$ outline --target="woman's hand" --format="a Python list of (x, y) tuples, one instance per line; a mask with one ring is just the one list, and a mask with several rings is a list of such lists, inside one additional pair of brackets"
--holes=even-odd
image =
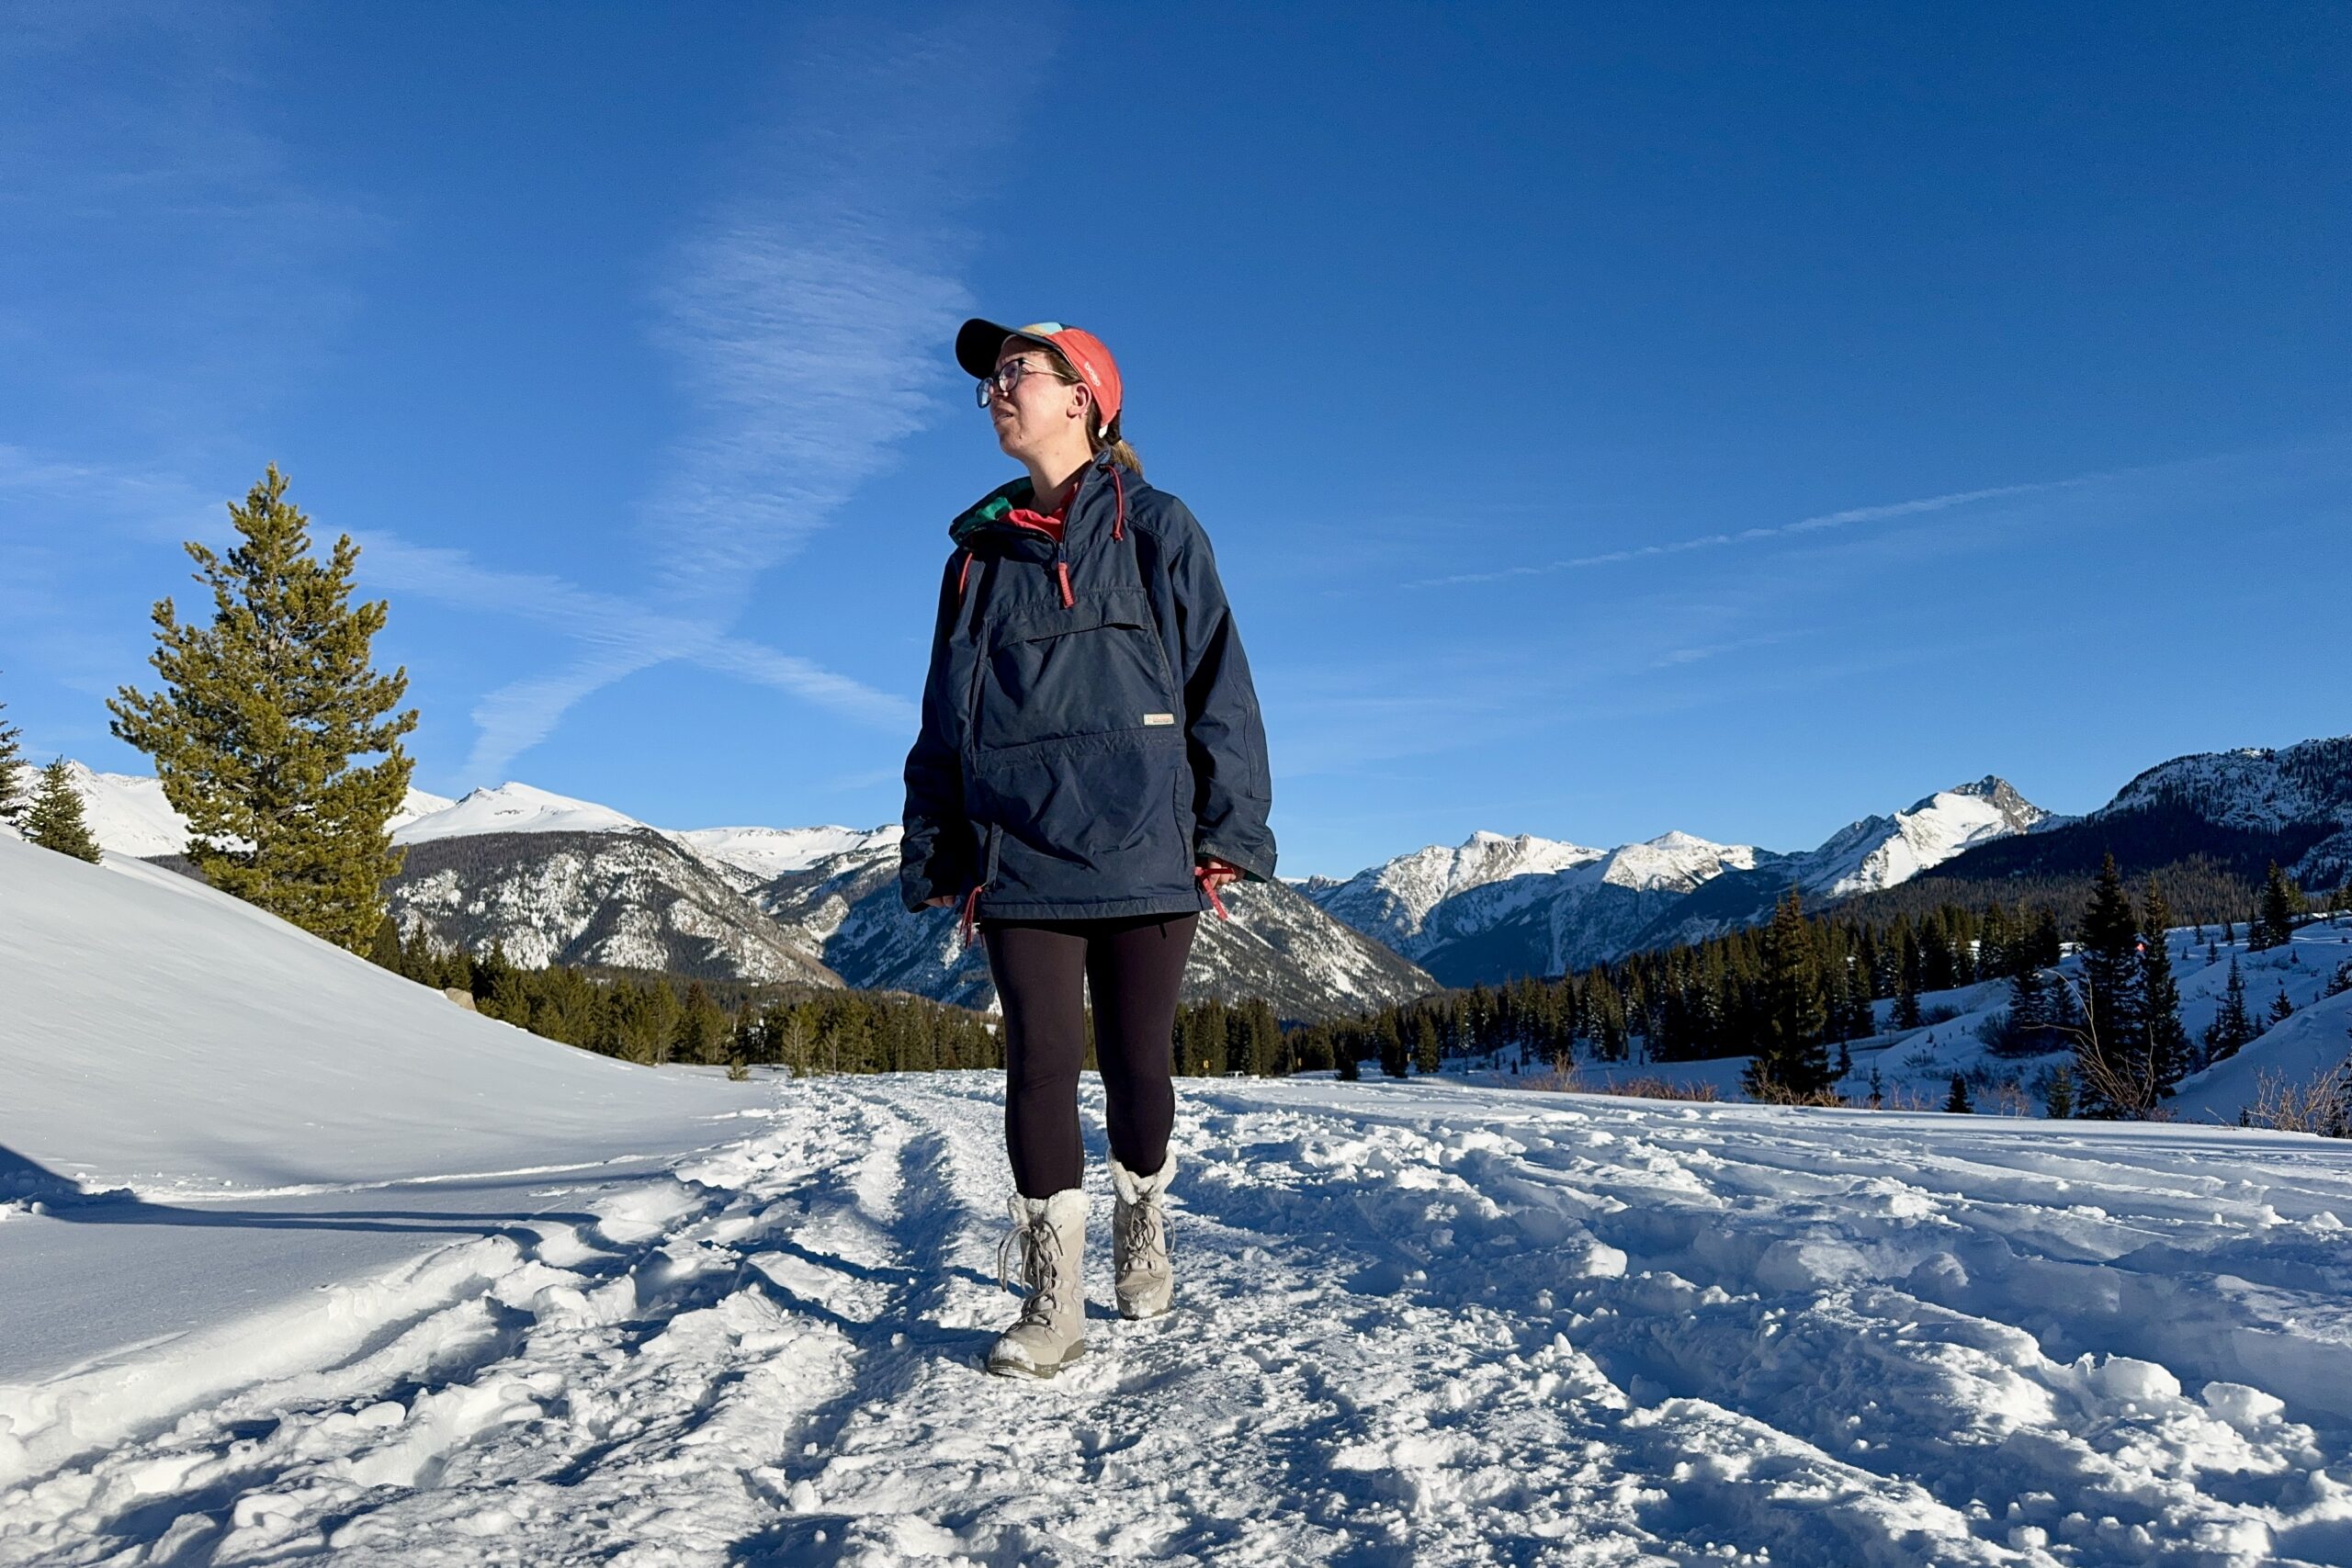
[(1209, 887), (1216, 888), (1240, 882), (1246, 874), (1241, 869), (1215, 857), (1203, 857), (1201, 861), (1202, 879)]
[(943, 895), (930, 897), (924, 900), (925, 907), (935, 908), (944, 908), (955, 905), (957, 901), (955, 895)]

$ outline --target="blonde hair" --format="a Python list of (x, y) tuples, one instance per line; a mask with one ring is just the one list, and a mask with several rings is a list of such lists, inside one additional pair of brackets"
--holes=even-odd
[[(1097, 456), (1107, 452), (1114, 462), (1140, 479), (1144, 476), (1140, 457), (1123, 436), (1121, 426), (1124, 411), (1099, 430), (1090, 429), (1089, 436), (1091, 450)], [(1048, 342), (1035, 341), (1035, 346), (1046, 353), (1057, 379), (1068, 384), (1084, 385), (1083, 380), (1058, 348)]]

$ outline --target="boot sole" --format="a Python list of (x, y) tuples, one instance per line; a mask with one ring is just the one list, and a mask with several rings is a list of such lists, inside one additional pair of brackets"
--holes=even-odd
[(1051, 1367), (1040, 1368), (1020, 1361), (989, 1358), (984, 1364), (986, 1371), (993, 1375), (1020, 1378), (1031, 1381), (1047, 1381), (1062, 1370), (1083, 1359), (1087, 1351), (1082, 1343)]

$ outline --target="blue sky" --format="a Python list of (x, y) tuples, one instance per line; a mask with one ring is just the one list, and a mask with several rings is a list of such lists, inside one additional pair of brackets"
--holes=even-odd
[(360, 538), (362, 589), (392, 604), (379, 657), (411, 671), (419, 784), (445, 794), (514, 777), (673, 826), (894, 820), (948, 515), (1008, 471), (946, 351), (966, 313), (1086, 324), (1121, 356), (1135, 445), (1211, 530), (1268, 714), (1283, 871), (1339, 873), (1483, 827), (1609, 845), (1672, 829), (1785, 849), (1989, 770), (2053, 809), (2084, 810), (2165, 756), (2352, 729), (2340, 651), (2351, 591), (2352, 21), (2335, 6), (1917, 8), (1864, 6), (9, 6), (0, 57), (0, 694), (33, 752), (146, 772), (106, 730), (103, 696), (147, 675), (148, 604), (187, 589), (178, 540), (227, 536), (222, 503), (277, 461), (321, 532)]

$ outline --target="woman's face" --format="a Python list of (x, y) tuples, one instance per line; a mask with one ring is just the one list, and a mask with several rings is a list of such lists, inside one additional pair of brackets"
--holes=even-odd
[(996, 362), (1001, 374), (1011, 361), (1023, 361), (1023, 369), (1009, 394), (999, 385), (991, 389), (988, 410), (1002, 451), (1020, 461), (1052, 450), (1074, 438), (1083, 445), (1086, 394), (1081, 387), (1057, 378), (1051, 356), (1033, 344), (1009, 339)]

